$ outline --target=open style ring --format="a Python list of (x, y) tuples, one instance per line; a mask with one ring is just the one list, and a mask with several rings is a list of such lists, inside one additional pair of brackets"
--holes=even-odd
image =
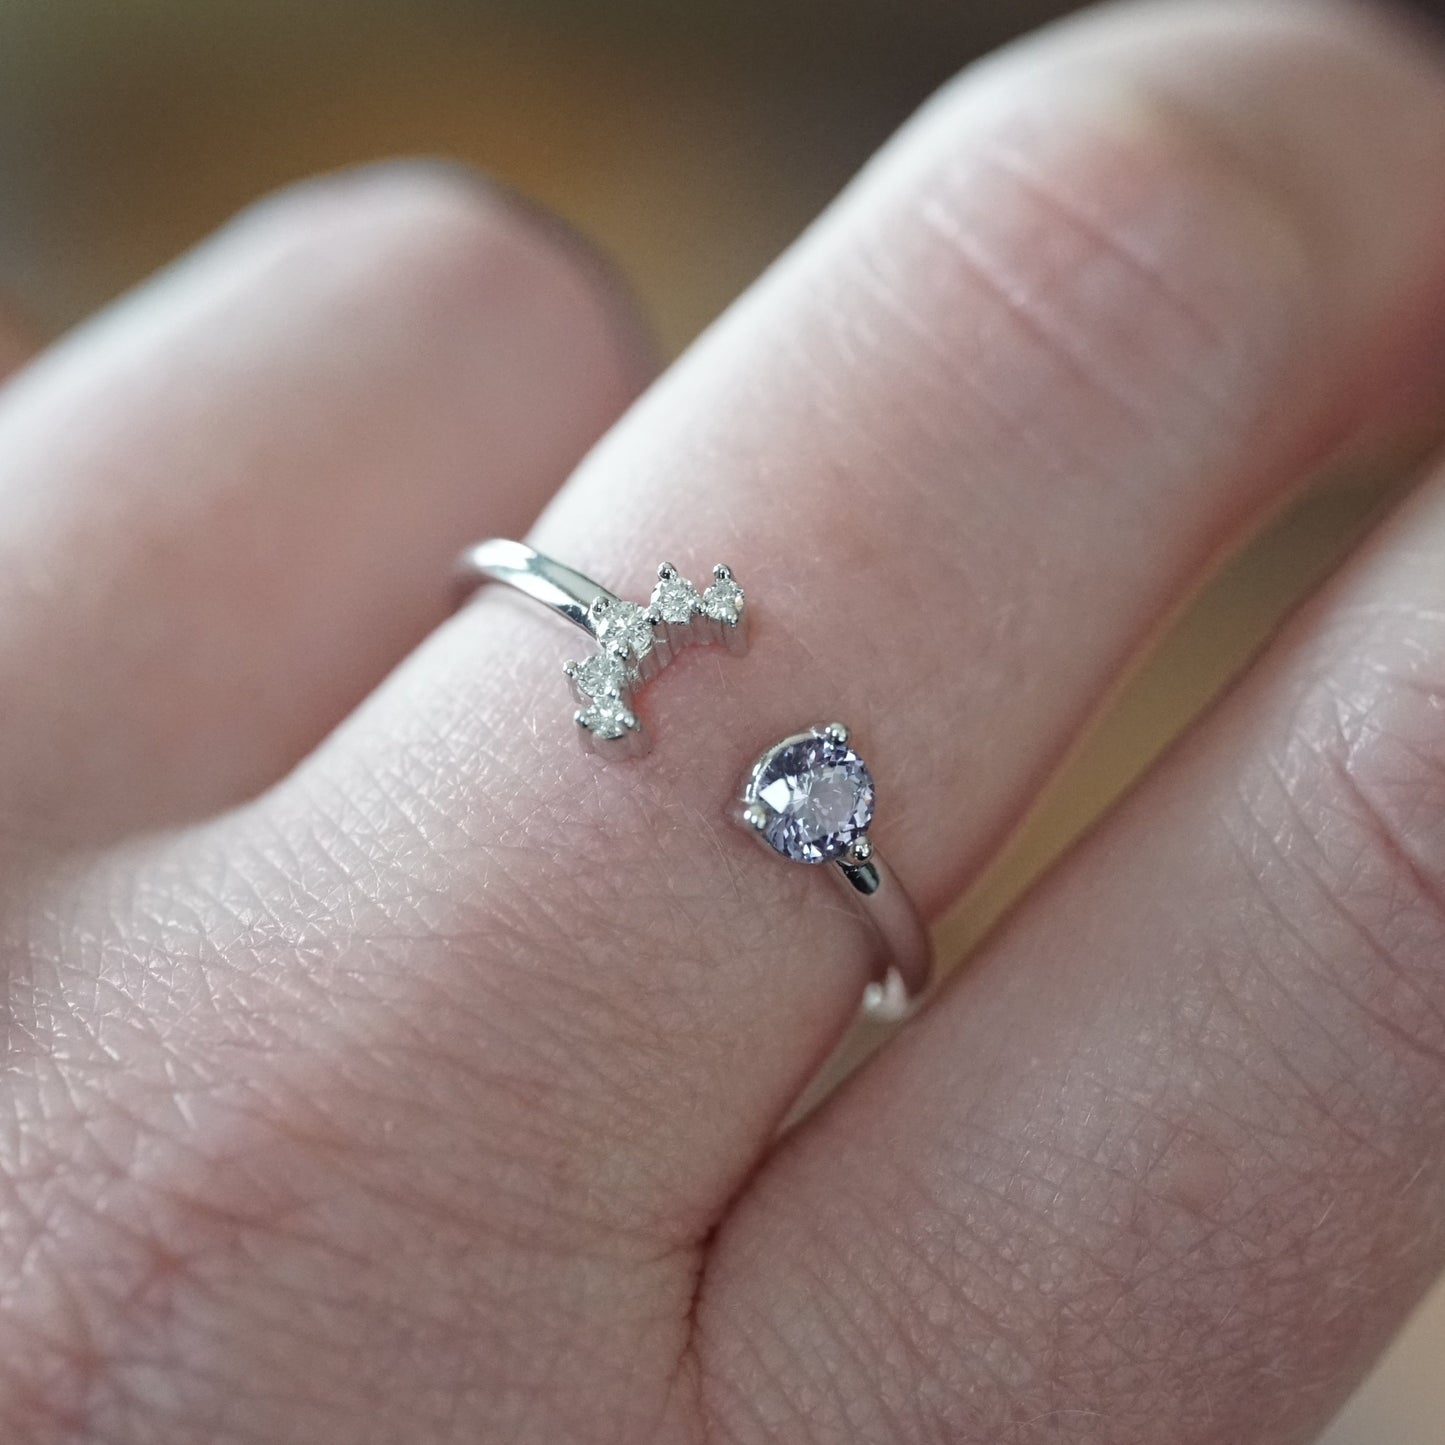
[(872, 926), (880, 944), (878, 968), (864, 995), (863, 1010), (869, 1017), (889, 1022), (904, 1019), (928, 986), (934, 964), (931, 938), (909, 895), (877, 853), (867, 832), (874, 816), (875, 788), (869, 769), (849, 744), (849, 732), (842, 724), (832, 723), (783, 739), (759, 758), (743, 784), (737, 819), (773, 852), (794, 863), (826, 867)]
[(700, 591), (668, 563), (658, 568), (658, 580), (647, 605), (625, 601), (592, 580), (516, 541), (492, 539), (468, 548), (458, 561), (458, 576), (465, 593), (487, 582), (504, 583), (535, 599), (589, 634), (597, 644), (597, 651), (580, 662), (568, 662), (564, 670), (581, 705), (574, 715), (583, 744), (609, 757), (638, 756), (647, 750), (647, 736), (633, 708), (633, 692), (667, 666), (683, 647), (695, 644), (723, 644), (736, 654), (747, 650), (746, 596), (726, 565), (715, 566), (710, 584)]
[[(908, 894), (878, 856), (868, 835), (874, 812), (874, 784), (866, 765), (850, 746), (847, 728), (835, 722), (783, 740), (759, 758), (744, 785), (738, 817), (756, 836), (783, 858), (808, 865), (825, 865), (876, 932), (880, 962), (863, 998), (864, 1013), (882, 1021), (905, 1018), (930, 981), (933, 959), (931, 939)], [(607, 755), (633, 756), (645, 750), (647, 740), (632, 705), (633, 692), (665, 667), (684, 645), (721, 642), (735, 652), (746, 651), (748, 620), (744, 592), (725, 565), (715, 566), (711, 583), (701, 592), (669, 565), (662, 565), (648, 605), (627, 602), (581, 574), (519, 542), (493, 538), (468, 549), (459, 560), (459, 578), (466, 593), (487, 582), (499, 582), (519, 590), (582, 629), (597, 643), (597, 651), (581, 662), (566, 664), (565, 672), (583, 705), (574, 715), (584, 743)]]

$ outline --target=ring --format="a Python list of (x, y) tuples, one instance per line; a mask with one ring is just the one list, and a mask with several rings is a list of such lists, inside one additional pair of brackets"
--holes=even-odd
[(834, 722), (782, 740), (758, 758), (743, 786), (737, 818), (757, 839), (787, 860), (805, 865), (826, 866), (874, 928), (880, 943), (880, 964), (864, 995), (863, 1012), (871, 1018), (892, 1023), (906, 1018), (929, 984), (934, 963), (931, 937), (909, 895), (877, 853), (867, 832), (874, 817), (875, 789), (868, 767), (849, 744), (848, 728)]
[(714, 567), (711, 583), (700, 591), (668, 563), (658, 568), (658, 580), (647, 606), (625, 601), (592, 580), (516, 541), (490, 539), (465, 550), (458, 562), (458, 575), (464, 596), (487, 582), (500, 582), (524, 593), (588, 633), (598, 643), (598, 650), (581, 662), (568, 662), (564, 670), (582, 707), (573, 715), (584, 745), (609, 757), (638, 757), (647, 750), (648, 738), (633, 708), (633, 692), (667, 666), (682, 648), (696, 644), (720, 644), (739, 654), (747, 650), (746, 596), (727, 566)]
[[(848, 729), (832, 723), (784, 739), (759, 757), (744, 783), (737, 818), (764, 844), (789, 861), (827, 868), (876, 932), (881, 960), (863, 996), (863, 1013), (878, 1021), (895, 1022), (907, 1017), (931, 980), (934, 957), (930, 935), (909, 895), (877, 853), (868, 832), (874, 817), (875, 789), (868, 767), (850, 745)], [(583, 706), (573, 715), (584, 744), (609, 756), (640, 756), (648, 740), (631, 702), (635, 690), (666, 667), (684, 646), (721, 643), (737, 654), (746, 651), (748, 618), (745, 595), (728, 566), (715, 566), (712, 583), (700, 591), (669, 564), (663, 564), (647, 606), (626, 601), (576, 571), (515, 540), (491, 539), (465, 550), (458, 562), (458, 575), (464, 596), (487, 582), (500, 582), (524, 593), (588, 633), (599, 646), (592, 655), (563, 669)]]

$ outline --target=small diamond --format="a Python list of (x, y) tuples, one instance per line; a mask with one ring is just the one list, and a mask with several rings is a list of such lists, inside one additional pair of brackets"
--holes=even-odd
[(652, 596), (652, 610), (657, 617), (668, 624), (683, 624), (689, 622), (697, 610), (701, 608), (701, 601), (693, 584), (675, 573), (661, 577), (655, 587)]
[(866, 765), (848, 746), (814, 734), (784, 743), (764, 760), (750, 788), (748, 801), (760, 804), (771, 817), (760, 833), (775, 850), (793, 861), (818, 864), (840, 857), (868, 830), (874, 812), (874, 786)]
[(598, 699), (577, 715), (577, 722), (599, 739), (611, 740), (623, 737), (636, 724), (629, 709), (620, 698), (604, 698)]
[(742, 588), (728, 575), (715, 581), (707, 588), (701, 599), (703, 610), (708, 617), (723, 623), (734, 624), (738, 622), (744, 605), (744, 593)]
[(596, 616), (597, 638), (606, 645), (617, 645), (640, 659), (650, 651), (654, 641), (651, 624), (643, 608), (631, 602), (617, 601)]
[(610, 649), (606, 649), (573, 666), (571, 674), (578, 688), (587, 696), (594, 699), (617, 697), (623, 690), (627, 681), (627, 668), (624, 654)]

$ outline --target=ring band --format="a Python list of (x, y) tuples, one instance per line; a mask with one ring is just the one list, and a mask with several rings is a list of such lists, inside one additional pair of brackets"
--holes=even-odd
[(871, 773), (849, 743), (849, 732), (842, 724), (832, 723), (784, 739), (759, 757), (742, 787), (737, 819), (768, 848), (792, 862), (826, 867), (874, 930), (880, 945), (880, 963), (864, 994), (863, 1012), (878, 1021), (896, 1022), (906, 1018), (929, 985), (933, 969), (932, 939), (908, 893), (878, 854), (867, 831), (873, 820), (875, 792)]
[(634, 691), (666, 667), (684, 646), (720, 643), (739, 655), (747, 650), (746, 596), (725, 564), (714, 567), (711, 584), (700, 591), (669, 564), (661, 565), (649, 605), (629, 603), (590, 579), (517, 541), (490, 539), (465, 550), (458, 562), (458, 577), (465, 596), (486, 582), (500, 582), (524, 593), (588, 633), (599, 646), (593, 655), (564, 669), (582, 706), (574, 715), (583, 744), (609, 757), (638, 757), (647, 750), (648, 738), (631, 704)]

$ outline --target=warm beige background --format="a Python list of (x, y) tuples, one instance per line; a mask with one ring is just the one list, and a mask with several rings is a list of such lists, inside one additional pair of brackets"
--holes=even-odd
[[(610, 0), (604, 5), (562, 0), (423, 0), (399, 6), (363, 0), (0, 0), (0, 277), (48, 332), (68, 323), (168, 258), (260, 192), (315, 170), (403, 152), (465, 157), (527, 189), (600, 238), (624, 262), (667, 347), (678, 350), (790, 240), (868, 153), (932, 86), (982, 48), (1066, 5), (1060, 0), (688, 0)], [(1339, 477), (1210, 589), (1126, 695), (1006, 860), (947, 929), (949, 947), (961, 953), (1005, 903), (1182, 727), (1371, 514), (1386, 476)], [(1441, 1294), (1330, 1436), (1330, 1445), (1437, 1445), (1445, 1436), (1445, 1294)]]

